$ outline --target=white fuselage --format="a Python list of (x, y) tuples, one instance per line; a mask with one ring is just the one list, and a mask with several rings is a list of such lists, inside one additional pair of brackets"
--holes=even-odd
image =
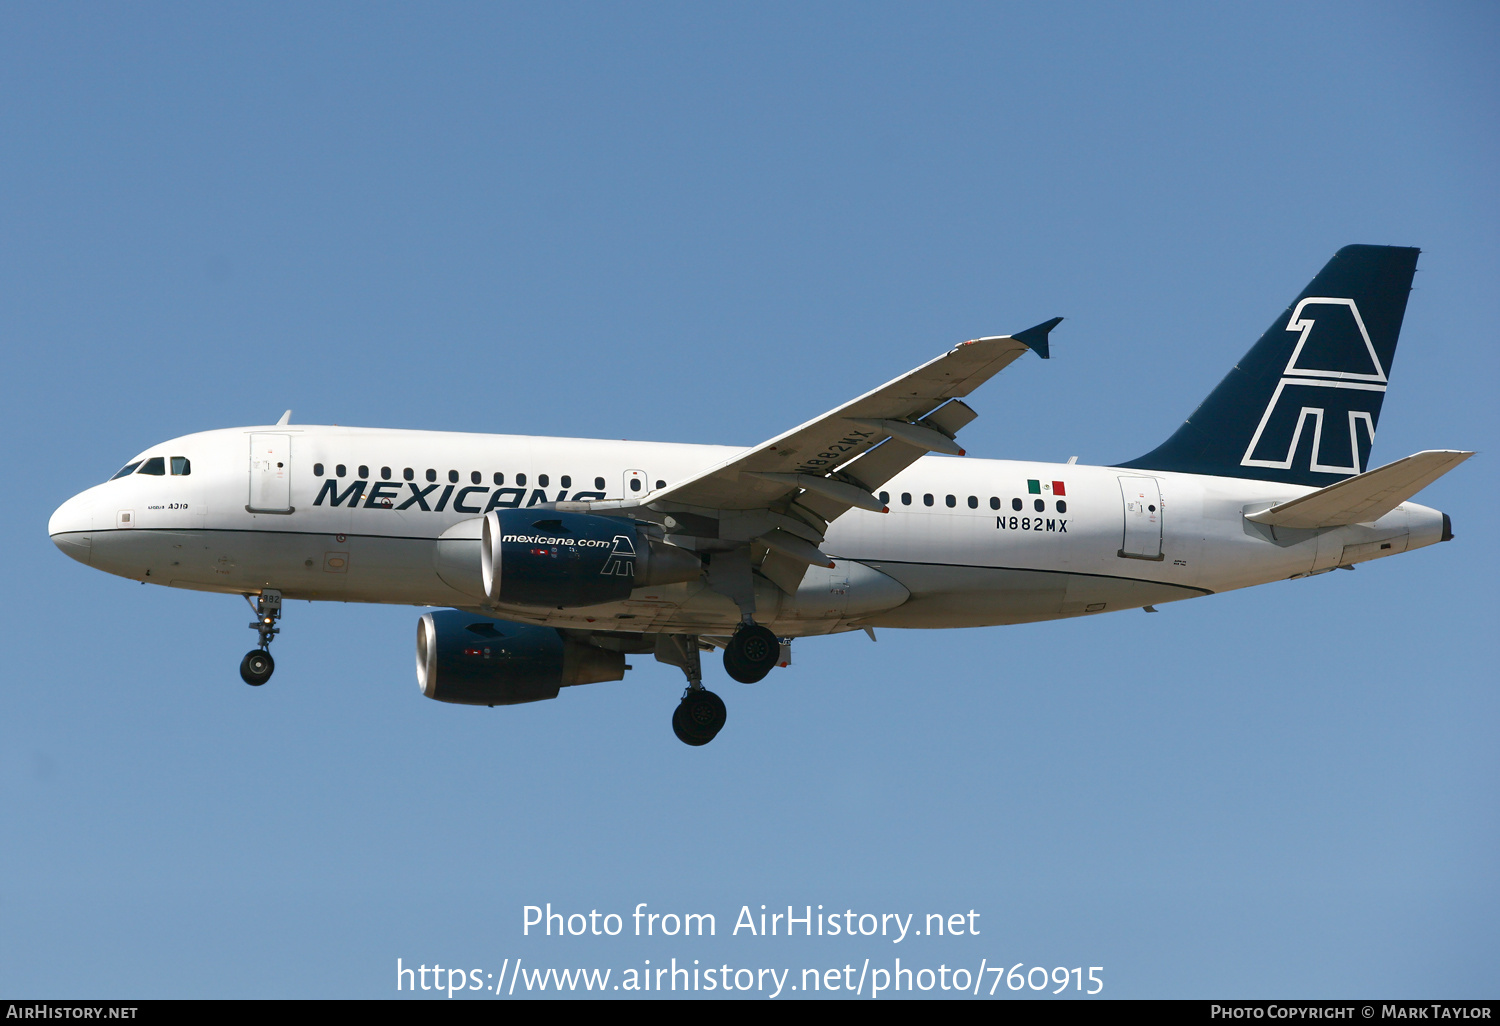
[[(276, 426), (199, 432), (152, 447), (138, 459), (164, 457), (164, 474), (133, 473), (90, 488), (61, 505), (48, 527), (57, 545), (80, 562), (123, 577), (189, 589), (248, 594), (275, 588), (290, 598), (460, 607), (507, 619), (599, 631), (720, 633), (733, 630), (741, 616), (735, 604), (700, 581), (638, 589), (625, 601), (592, 607), (549, 610), (491, 604), (479, 582), (479, 518), (488, 510), (567, 500), (638, 498), (740, 453), (736, 447), (314, 426)], [(1438, 542), (1444, 534), (1442, 513), (1408, 501), (1374, 523), (1315, 530), (1275, 529), (1250, 522), (1243, 515), (1313, 491), (1306, 487), (1248, 480), (1088, 466), (928, 456), (886, 484), (888, 515), (853, 509), (832, 523), (821, 548), (837, 560), (834, 570), (811, 567), (794, 597), (757, 577), (756, 618), (783, 636), (808, 636), (868, 626), (939, 628), (1019, 623), (1139, 607), (1324, 571)], [(187, 459), (189, 474), (173, 474), (173, 457)]]

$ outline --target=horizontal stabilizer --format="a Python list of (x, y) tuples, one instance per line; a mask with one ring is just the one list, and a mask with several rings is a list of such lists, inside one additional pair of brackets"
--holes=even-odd
[(1291, 528), (1319, 528), (1373, 522), (1386, 514), (1475, 453), (1466, 451), (1433, 450), (1421, 452), (1253, 514), (1247, 514), (1246, 519), (1263, 524)]

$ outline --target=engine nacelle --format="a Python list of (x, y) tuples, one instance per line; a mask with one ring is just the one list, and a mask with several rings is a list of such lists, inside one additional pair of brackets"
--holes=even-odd
[(426, 614), (419, 620), (416, 651), (417, 678), (423, 694), (438, 701), (476, 705), (509, 705), (555, 698), (562, 687), (623, 679), (626, 667), (623, 652), (606, 650), (568, 638), (553, 628), (485, 618), (454, 609)]
[(650, 538), (643, 526), (627, 519), (561, 511), (512, 509), (492, 511), (483, 517), (480, 549), (482, 585), (489, 600), (510, 605), (563, 608), (597, 605), (626, 599), (634, 588), (692, 580), (702, 572), (702, 564), (694, 553)]

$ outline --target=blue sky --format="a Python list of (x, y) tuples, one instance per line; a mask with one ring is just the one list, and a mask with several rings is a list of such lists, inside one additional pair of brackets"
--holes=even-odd
[[(1495, 997), (1500, 829), (1497, 800), (1495, 385), (1500, 227), (1496, 9), (1464, 4), (1191, 5), (7, 5), (0, 13), (0, 418), (16, 445), (5, 522), (7, 671), (0, 722), (0, 992), (34, 997), (394, 997), (395, 961), (498, 972), (503, 959), (621, 969), (672, 959), (800, 968), (872, 964), (1102, 966), (1109, 997)], [(963, 341), (1064, 315), (1049, 363), (1022, 360), (974, 395), (973, 456), (1106, 463), (1138, 456), (1167, 436), (1338, 247), (1354, 241), (1424, 248), (1373, 456), (1380, 463), (1429, 447), (1482, 450), (1421, 497), (1453, 515), (1456, 542), (1344, 572), (1137, 612), (1026, 627), (848, 636), (798, 643), (794, 667), (750, 688), (711, 674), (731, 721), (707, 749), (680, 746), (667, 726), (681, 675), (639, 657), (626, 680), (507, 710), (448, 707), (420, 697), (410, 668), (415, 609), (301, 604), (288, 608), (274, 682), (253, 692), (235, 674), (252, 636), (241, 600), (136, 585), (71, 563), (45, 537), (50, 510), (153, 442), (201, 429), (293, 419), (376, 426), (754, 444)], [(724, 937), (742, 904), (903, 913), (980, 911), (981, 935), (888, 942)], [(714, 912), (714, 940), (523, 938), (523, 905)]]

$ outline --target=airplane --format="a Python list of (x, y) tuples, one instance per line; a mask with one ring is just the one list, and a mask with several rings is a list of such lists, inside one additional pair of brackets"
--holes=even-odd
[(1310, 577), (1452, 539), (1451, 518), (1410, 498), (1474, 453), (1434, 449), (1366, 470), (1419, 252), (1416, 248), (1355, 245), (1340, 249), (1177, 431), (1148, 454), (1110, 467), (966, 458), (955, 436), (978, 415), (963, 399), (1026, 353), (1046, 359), (1058, 317), (1012, 335), (975, 338), (828, 412), (752, 448), (290, 424), (290, 410), (276, 424), (193, 433), (147, 448), (108, 480), (64, 501), (48, 522), (52, 542), (74, 560), (143, 583), (245, 596), (260, 643), (241, 660), (241, 679), (260, 687), (275, 670), (270, 651), (287, 598), (440, 607), (419, 617), (415, 647), (420, 691), (436, 701), (494, 707), (556, 698), (562, 688), (624, 679), (627, 656), (647, 654), (684, 672), (688, 684), (671, 717), (676, 737), (692, 747), (710, 743), (727, 721), (725, 702), (703, 686), (702, 653), (719, 649), (729, 677), (751, 685), (789, 662), (792, 639), (859, 630), (1009, 625), (1141, 608), (1286, 579)]

